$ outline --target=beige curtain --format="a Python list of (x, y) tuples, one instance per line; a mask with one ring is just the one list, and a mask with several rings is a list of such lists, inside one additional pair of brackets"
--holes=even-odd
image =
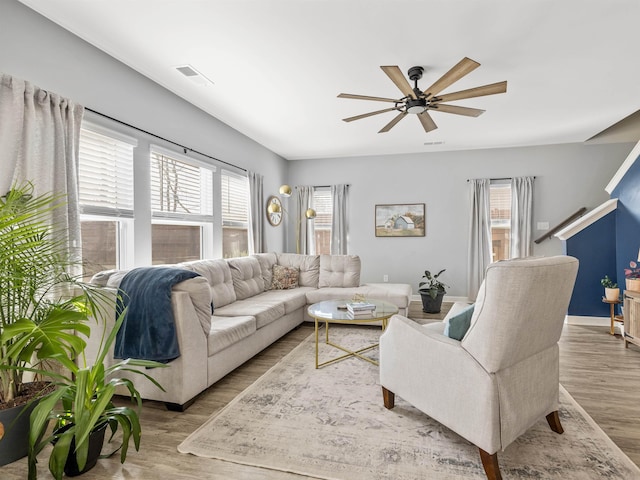
[(340, 184), (331, 186), (332, 206), (332, 219), (331, 242), (330, 244), (331, 254), (338, 255), (344, 255), (348, 253), (348, 229), (349, 225), (348, 216), (348, 199), (349, 185), (345, 184)]
[(79, 259), (81, 250), (78, 193), (78, 153), (80, 125), (84, 111), (83, 107), (54, 93), (42, 89), (26, 81), (4, 74), (0, 74), (0, 162), (2, 174), (0, 178), (0, 195), (4, 195), (13, 185), (32, 182), (35, 195), (51, 192), (65, 194), (67, 198), (67, 210), (60, 208), (55, 211), (52, 220), (54, 226), (69, 239), (70, 253)]
[(533, 205), (533, 195), (534, 181), (535, 177), (516, 177), (511, 179), (511, 237), (510, 244), (511, 258), (522, 258), (530, 256), (532, 252)]
[(313, 221), (308, 221), (305, 214), (308, 208), (313, 208), (313, 186), (296, 186), (297, 211), (296, 226), (296, 252), (302, 254), (315, 254), (315, 233)]
[(470, 219), (469, 238), (468, 261), (468, 277), (467, 281), (468, 295), (469, 300), (475, 301), (480, 285), (484, 279), (485, 271), (491, 262), (492, 258), (491, 240), (490, 197), (490, 179), (469, 179), (470, 189)]
[(263, 185), (263, 175), (251, 171), (247, 171), (247, 175), (249, 184), (249, 253), (252, 254), (266, 252), (266, 242), (264, 225), (265, 215), (264, 210), (265, 206), (264, 202)]

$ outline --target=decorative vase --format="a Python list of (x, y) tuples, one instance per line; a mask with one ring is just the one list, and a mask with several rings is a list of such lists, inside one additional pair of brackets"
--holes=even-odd
[(89, 447), (87, 459), (85, 466), (81, 471), (78, 467), (75, 454), (75, 438), (71, 442), (69, 453), (65, 464), (64, 471), (65, 475), (70, 477), (74, 476), (78, 476), (90, 470), (96, 465), (102, 449), (106, 430), (108, 424), (106, 422), (96, 430), (92, 431), (89, 436)]
[(631, 291), (640, 292), (640, 279), (634, 278), (627, 278), (626, 281), (626, 289)]
[(423, 308), (423, 313), (440, 313), (443, 299), (445, 292), (440, 290), (434, 299), (429, 293), (421, 293)]
[(618, 301), (619, 299), (620, 293), (620, 289), (618, 288), (605, 288), (605, 296), (606, 300), (611, 301)]

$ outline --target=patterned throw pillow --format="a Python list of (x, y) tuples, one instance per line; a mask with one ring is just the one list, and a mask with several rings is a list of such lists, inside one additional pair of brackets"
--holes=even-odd
[(298, 286), (299, 269), (291, 267), (287, 267), (275, 264), (277, 265), (273, 265), (273, 276), (271, 289), (288, 289), (297, 288)]

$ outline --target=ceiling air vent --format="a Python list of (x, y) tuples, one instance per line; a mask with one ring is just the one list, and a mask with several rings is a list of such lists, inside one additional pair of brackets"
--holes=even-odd
[(181, 65), (174, 68), (183, 75), (188, 78), (193, 82), (198, 85), (213, 85), (213, 82), (193, 67), (190, 65)]

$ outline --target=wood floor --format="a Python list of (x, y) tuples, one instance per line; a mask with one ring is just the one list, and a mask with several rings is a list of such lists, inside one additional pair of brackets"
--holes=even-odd
[[(217, 383), (201, 395), (185, 413), (168, 412), (161, 403), (145, 402), (140, 416), (144, 432), (140, 452), (135, 452), (132, 446), (125, 465), (120, 464), (117, 455), (109, 459), (99, 461), (97, 467), (81, 477), (87, 480), (100, 479), (160, 479), (267, 480), (278, 479), (289, 480), (305, 478), (294, 474), (282, 473), (187, 455), (178, 454), (176, 446), (208, 418), (223, 407), (314, 331), (312, 325), (306, 322)], [(636, 464), (640, 464), (640, 348), (632, 345), (626, 350), (620, 338), (609, 335), (607, 327), (586, 327), (566, 325), (560, 343), (560, 372), (561, 382), (569, 392), (610, 437)], [(4, 480), (22, 480), (26, 478), (26, 458), (14, 463), (0, 468), (0, 477)], [(422, 314), (420, 304), (413, 302), (408, 315), (422, 323), (438, 320), (439, 316)], [(39, 479), (51, 479), (46, 463), (47, 457), (43, 454), (38, 473)]]

